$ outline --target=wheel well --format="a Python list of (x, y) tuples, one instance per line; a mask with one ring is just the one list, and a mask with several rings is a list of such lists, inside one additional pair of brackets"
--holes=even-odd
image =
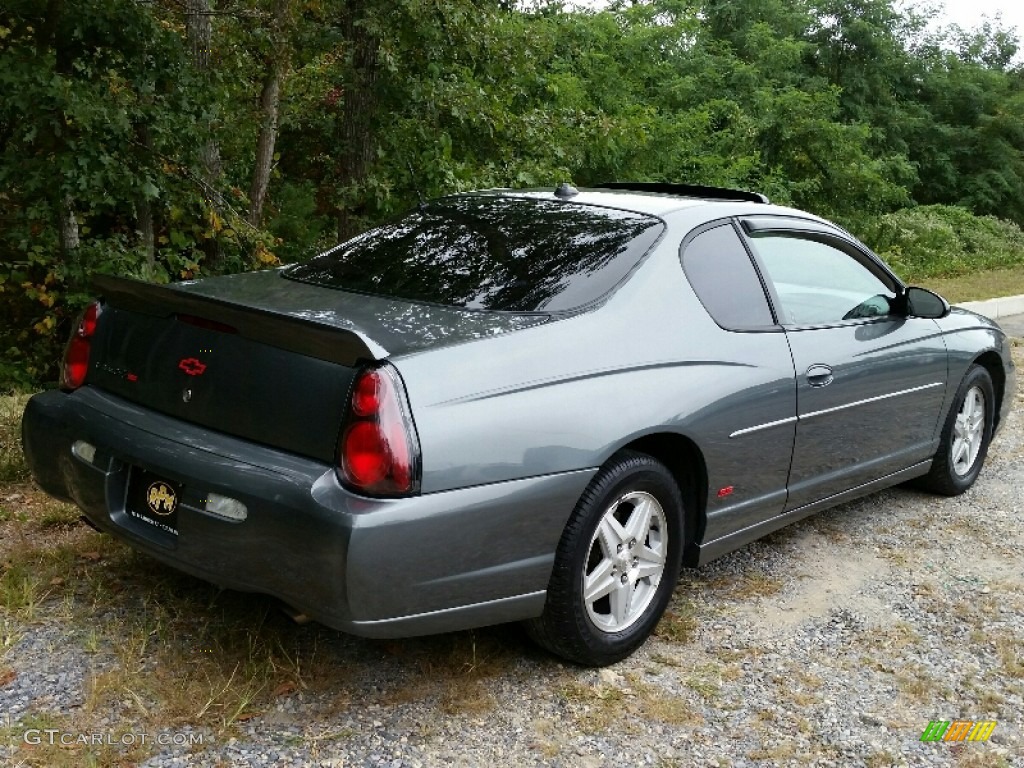
[(1000, 356), (995, 351), (987, 351), (975, 360), (975, 364), (980, 365), (986, 369), (992, 379), (996, 401), (993, 416), (993, 428), (998, 428), (1005, 387), (1005, 374)]
[(686, 537), (684, 544), (684, 564), (695, 563), (695, 552), (691, 552), (692, 545), (703, 537), (707, 496), (707, 472), (703, 455), (695, 443), (682, 435), (671, 433), (656, 433), (638, 439), (622, 448), (644, 453), (663, 463), (671, 473), (680, 489), (684, 505)]

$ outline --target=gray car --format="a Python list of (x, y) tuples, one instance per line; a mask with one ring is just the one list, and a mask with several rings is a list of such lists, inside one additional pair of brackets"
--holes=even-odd
[(86, 310), (68, 346), (61, 390), (38, 394), (26, 406), (23, 440), (30, 467), (43, 490), (79, 505), (89, 523), (165, 563), (225, 587), (274, 595), (296, 612), (358, 636), (400, 637), (523, 620), (534, 638), (556, 654), (586, 665), (606, 665), (630, 655), (653, 630), (670, 599), (681, 565), (700, 565), (815, 511), (907, 480), (946, 495), (966, 491), (981, 471), (990, 440), (1009, 412), (1014, 373), (1008, 340), (995, 323), (900, 281), (880, 259), (839, 226), (749, 192), (667, 184), (616, 184), (597, 189), (495, 190), (444, 197), (303, 263), (284, 268), (160, 286), (111, 277), (95, 281), (100, 299)]

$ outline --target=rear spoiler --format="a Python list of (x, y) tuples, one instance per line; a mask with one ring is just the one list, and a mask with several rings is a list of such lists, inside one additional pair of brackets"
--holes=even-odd
[(356, 330), (321, 323), (287, 314), (269, 311), (259, 307), (191, 293), (165, 285), (158, 285), (132, 279), (103, 275), (98, 275), (93, 280), (94, 289), (104, 301), (114, 307), (155, 317), (190, 316), (229, 326), (241, 336), (278, 348), (330, 362), (353, 366), (361, 362), (379, 360), (387, 357), (388, 351)]

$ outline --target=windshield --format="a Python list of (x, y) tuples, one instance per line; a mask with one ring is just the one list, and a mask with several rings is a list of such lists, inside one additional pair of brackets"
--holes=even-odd
[(656, 241), (664, 226), (659, 219), (634, 212), (527, 197), (488, 195), (465, 195), (442, 199), (426, 205), (397, 222), (373, 229), (315, 258), (285, 270), (286, 277), (333, 288), (467, 308), (524, 312), (566, 310), (584, 305), (604, 295), (620, 281)]

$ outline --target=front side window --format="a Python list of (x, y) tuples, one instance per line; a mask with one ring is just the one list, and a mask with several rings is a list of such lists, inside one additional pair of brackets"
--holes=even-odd
[(825, 325), (850, 320), (885, 316), (891, 313), (896, 294), (893, 285), (848, 252), (825, 242), (796, 233), (765, 232), (753, 234), (751, 241), (763, 267), (767, 279), (771, 281), (777, 297), (782, 322), (789, 325)]
[(332, 288), (467, 308), (518, 312), (557, 311), (576, 308), (598, 299), (620, 282), (657, 240), (665, 226), (661, 220), (641, 213), (539, 198), (493, 195), (464, 195), (430, 202), (395, 223), (375, 228), (319, 256), (285, 271), (285, 277)]

